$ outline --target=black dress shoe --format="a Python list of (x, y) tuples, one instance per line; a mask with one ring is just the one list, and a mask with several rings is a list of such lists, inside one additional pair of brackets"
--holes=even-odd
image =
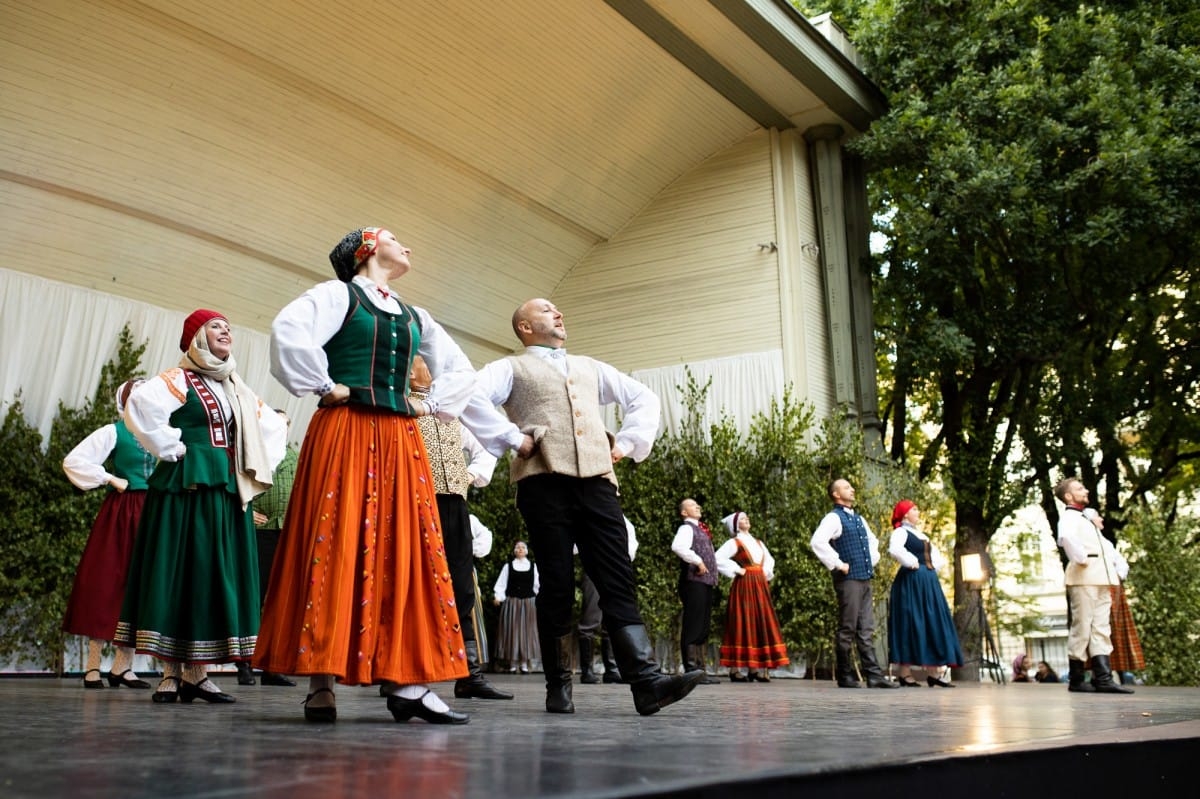
[(295, 687), (297, 683), (286, 676), (281, 674), (270, 672), (263, 672), (259, 680), (262, 685), (267, 686)]
[(422, 719), (431, 724), (450, 724), (454, 725), (467, 724), (470, 716), (449, 709), (443, 712), (436, 712), (430, 709), (423, 703), (422, 698), (412, 699), (407, 699), (390, 694), (387, 699), (387, 707), (397, 722), (406, 722), (415, 716)]
[(335, 723), (337, 714), (335, 705), (321, 706), (313, 707), (308, 704), (315, 696), (324, 692), (333, 696), (334, 692), (329, 688), (320, 688), (316, 691), (307, 695), (304, 704), (304, 716), (306, 721), (314, 723)]
[(729, 676), (731, 682), (740, 683), (747, 683), (751, 681), (749, 677), (740, 673), (741, 672), (731, 671)]
[(927, 684), (932, 687), (954, 688), (954, 685), (932, 676), (927, 676)]
[(898, 683), (894, 682), (883, 677), (870, 677), (867, 681), (868, 688), (893, 689), (897, 689), (901, 687)]
[(857, 689), (862, 687), (862, 683), (856, 679), (849, 679), (841, 678), (836, 681), (839, 688), (844, 688)]
[[(602, 683), (607, 684), (622, 684), (625, 682), (617, 670), (606, 670), (602, 676)], [(714, 678), (715, 682), (719, 683), (720, 681)]]
[(189, 703), (198, 698), (209, 703), (235, 703), (236, 699), (232, 696), (219, 691), (212, 691), (199, 687), (206, 683), (213, 684), (207, 677), (198, 684), (194, 685), (185, 681), (180, 681), (179, 692), (179, 700), (184, 703)]
[(910, 675), (906, 675), (900, 678), (899, 685), (902, 687), (921, 687), (920, 683), (915, 680)]
[(131, 669), (128, 669), (118, 675), (110, 673), (107, 679), (110, 687), (118, 687), (122, 686), (134, 689), (149, 689), (151, 686), (146, 682), (138, 678), (135, 672)]
[(770, 677), (768, 673), (764, 669), (764, 671), (755, 672), (752, 676), (752, 680), (756, 682), (766, 683), (770, 681)]
[[(104, 682), (98, 669), (90, 669), (85, 673), (83, 681), (85, 689), (104, 689)], [(95, 673), (96, 679), (88, 679), (88, 675)]]
[(169, 691), (157, 690), (152, 694), (152, 702), (157, 703), (174, 703), (177, 698), (181, 681), (179, 677), (168, 676), (163, 678), (160, 682), (159, 688), (169, 682), (173, 683), (173, 687)]
[(496, 689), (486, 678), (480, 676), (457, 680), (455, 685), (454, 694), (456, 698), (470, 698), (496, 700), (510, 700), (514, 698), (513, 694)]
[(256, 685), (256, 680), (253, 671), (249, 663), (243, 662), (236, 662), (237, 676), (237, 681), (239, 685), (247, 686)]

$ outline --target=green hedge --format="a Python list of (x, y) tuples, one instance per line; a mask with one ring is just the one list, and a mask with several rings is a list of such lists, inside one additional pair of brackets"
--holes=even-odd
[(0, 430), (0, 528), (0, 550), (4, 555), (0, 571), (0, 662), (15, 657), (61, 674), (65, 636), (60, 627), (77, 565), (103, 497), (103, 491), (81, 492), (68, 481), (62, 469), (62, 460), (71, 449), (94, 430), (116, 419), (114, 399), (117, 386), (136, 374), (146, 344), (135, 346), (127, 326), (120, 334), (116, 356), (102, 368), (100, 384), (93, 398), (81, 408), (68, 408), (60, 402), (46, 447), (39, 431), (27, 423), (19, 394), (9, 405)]

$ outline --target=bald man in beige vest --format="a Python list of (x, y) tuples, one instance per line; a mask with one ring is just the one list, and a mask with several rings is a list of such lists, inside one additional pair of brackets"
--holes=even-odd
[[(636, 600), (636, 589), (613, 465), (626, 456), (640, 462), (649, 454), (659, 429), (660, 401), (647, 387), (605, 363), (583, 356), (567, 355), (564, 345), (567, 335), (562, 315), (551, 301), (537, 297), (521, 305), (513, 315), (512, 325), (525, 350), (484, 366), (477, 376), (482, 391), (493, 404), (503, 406), (513, 426), (497, 438), (518, 451), (511, 465), (511, 479), (517, 483), (517, 505), (528, 529), (531, 546), (538, 560), (541, 585), (536, 604), (547, 692), (546, 709), (552, 713), (573, 713), (571, 668), (574, 589), (573, 547), (577, 547), (584, 569), (596, 585), (604, 620), (621, 674), (630, 685), (637, 711), (646, 716), (688, 695), (703, 676), (703, 671), (671, 676), (660, 674)], [(614, 437), (605, 427), (601, 407), (615, 402), (622, 410), (622, 424)]]

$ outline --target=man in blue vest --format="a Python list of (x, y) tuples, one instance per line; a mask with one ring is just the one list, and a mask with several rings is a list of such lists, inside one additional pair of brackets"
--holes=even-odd
[(822, 519), (810, 541), (811, 548), (818, 558), (831, 572), (839, 610), (839, 624), (836, 639), (836, 675), (838, 687), (857, 688), (862, 686), (855, 672), (851, 658), (853, 648), (857, 649), (861, 672), (870, 688), (898, 688), (899, 684), (888, 680), (876, 660), (873, 643), (874, 622), (873, 613), (872, 577), (880, 556), (877, 540), (859, 514), (854, 511), (855, 489), (847, 480), (839, 478), (829, 483), (828, 492), (834, 504), (833, 510)]

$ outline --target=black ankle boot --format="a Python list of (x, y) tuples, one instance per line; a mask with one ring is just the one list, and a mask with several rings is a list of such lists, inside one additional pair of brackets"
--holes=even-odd
[(593, 671), (594, 659), (594, 641), (590, 638), (580, 637), (578, 642), (579, 654), (579, 662), (581, 675), (580, 680), (580, 684), (598, 684), (602, 681), (599, 676)]
[(1134, 690), (1125, 688), (1114, 680), (1108, 655), (1091, 657), (1093, 675), (1092, 686), (1096, 692), (1118, 694), (1133, 694)]
[(653, 650), (645, 625), (631, 625), (610, 631), (614, 651), (622, 676), (630, 684), (637, 712), (642, 715), (651, 715), (663, 708), (686, 697), (704, 677), (704, 671), (694, 671), (672, 676), (661, 674), (653, 657)]
[(455, 684), (454, 693), (456, 698), (470, 698), (504, 700), (513, 700), (513, 694), (501, 691), (494, 687), (483, 674), (478, 652), (478, 644), (474, 639), (464, 642), (469, 675), (465, 678), (458, 679)]
[(692, 670), (692, 666), (703, 674), (700, 684), (720, 684), (721, 681), (715, 676), (707, 673), (706, 665), (705, 650), (708, 648), (704, 645), (694, 645), (690, 647), (691, 653), (689, 660), (692, 665), (686, 668), (686, 670)]
[(545, 636), (540, 639), (543, 662), (543, 669), (547, 686), (546, 709), (549, 713), (570, 714), (575, 712), (572, 697), (572, 674), (570, 666), (572, 650), (572, 636), (566, 635), (559, 637)]
[(1079, 660), (1069, 659), (1068, 686), (1069, 692), (1094, 692), (1096, 687), (1084, 681), (1085, 663)]

